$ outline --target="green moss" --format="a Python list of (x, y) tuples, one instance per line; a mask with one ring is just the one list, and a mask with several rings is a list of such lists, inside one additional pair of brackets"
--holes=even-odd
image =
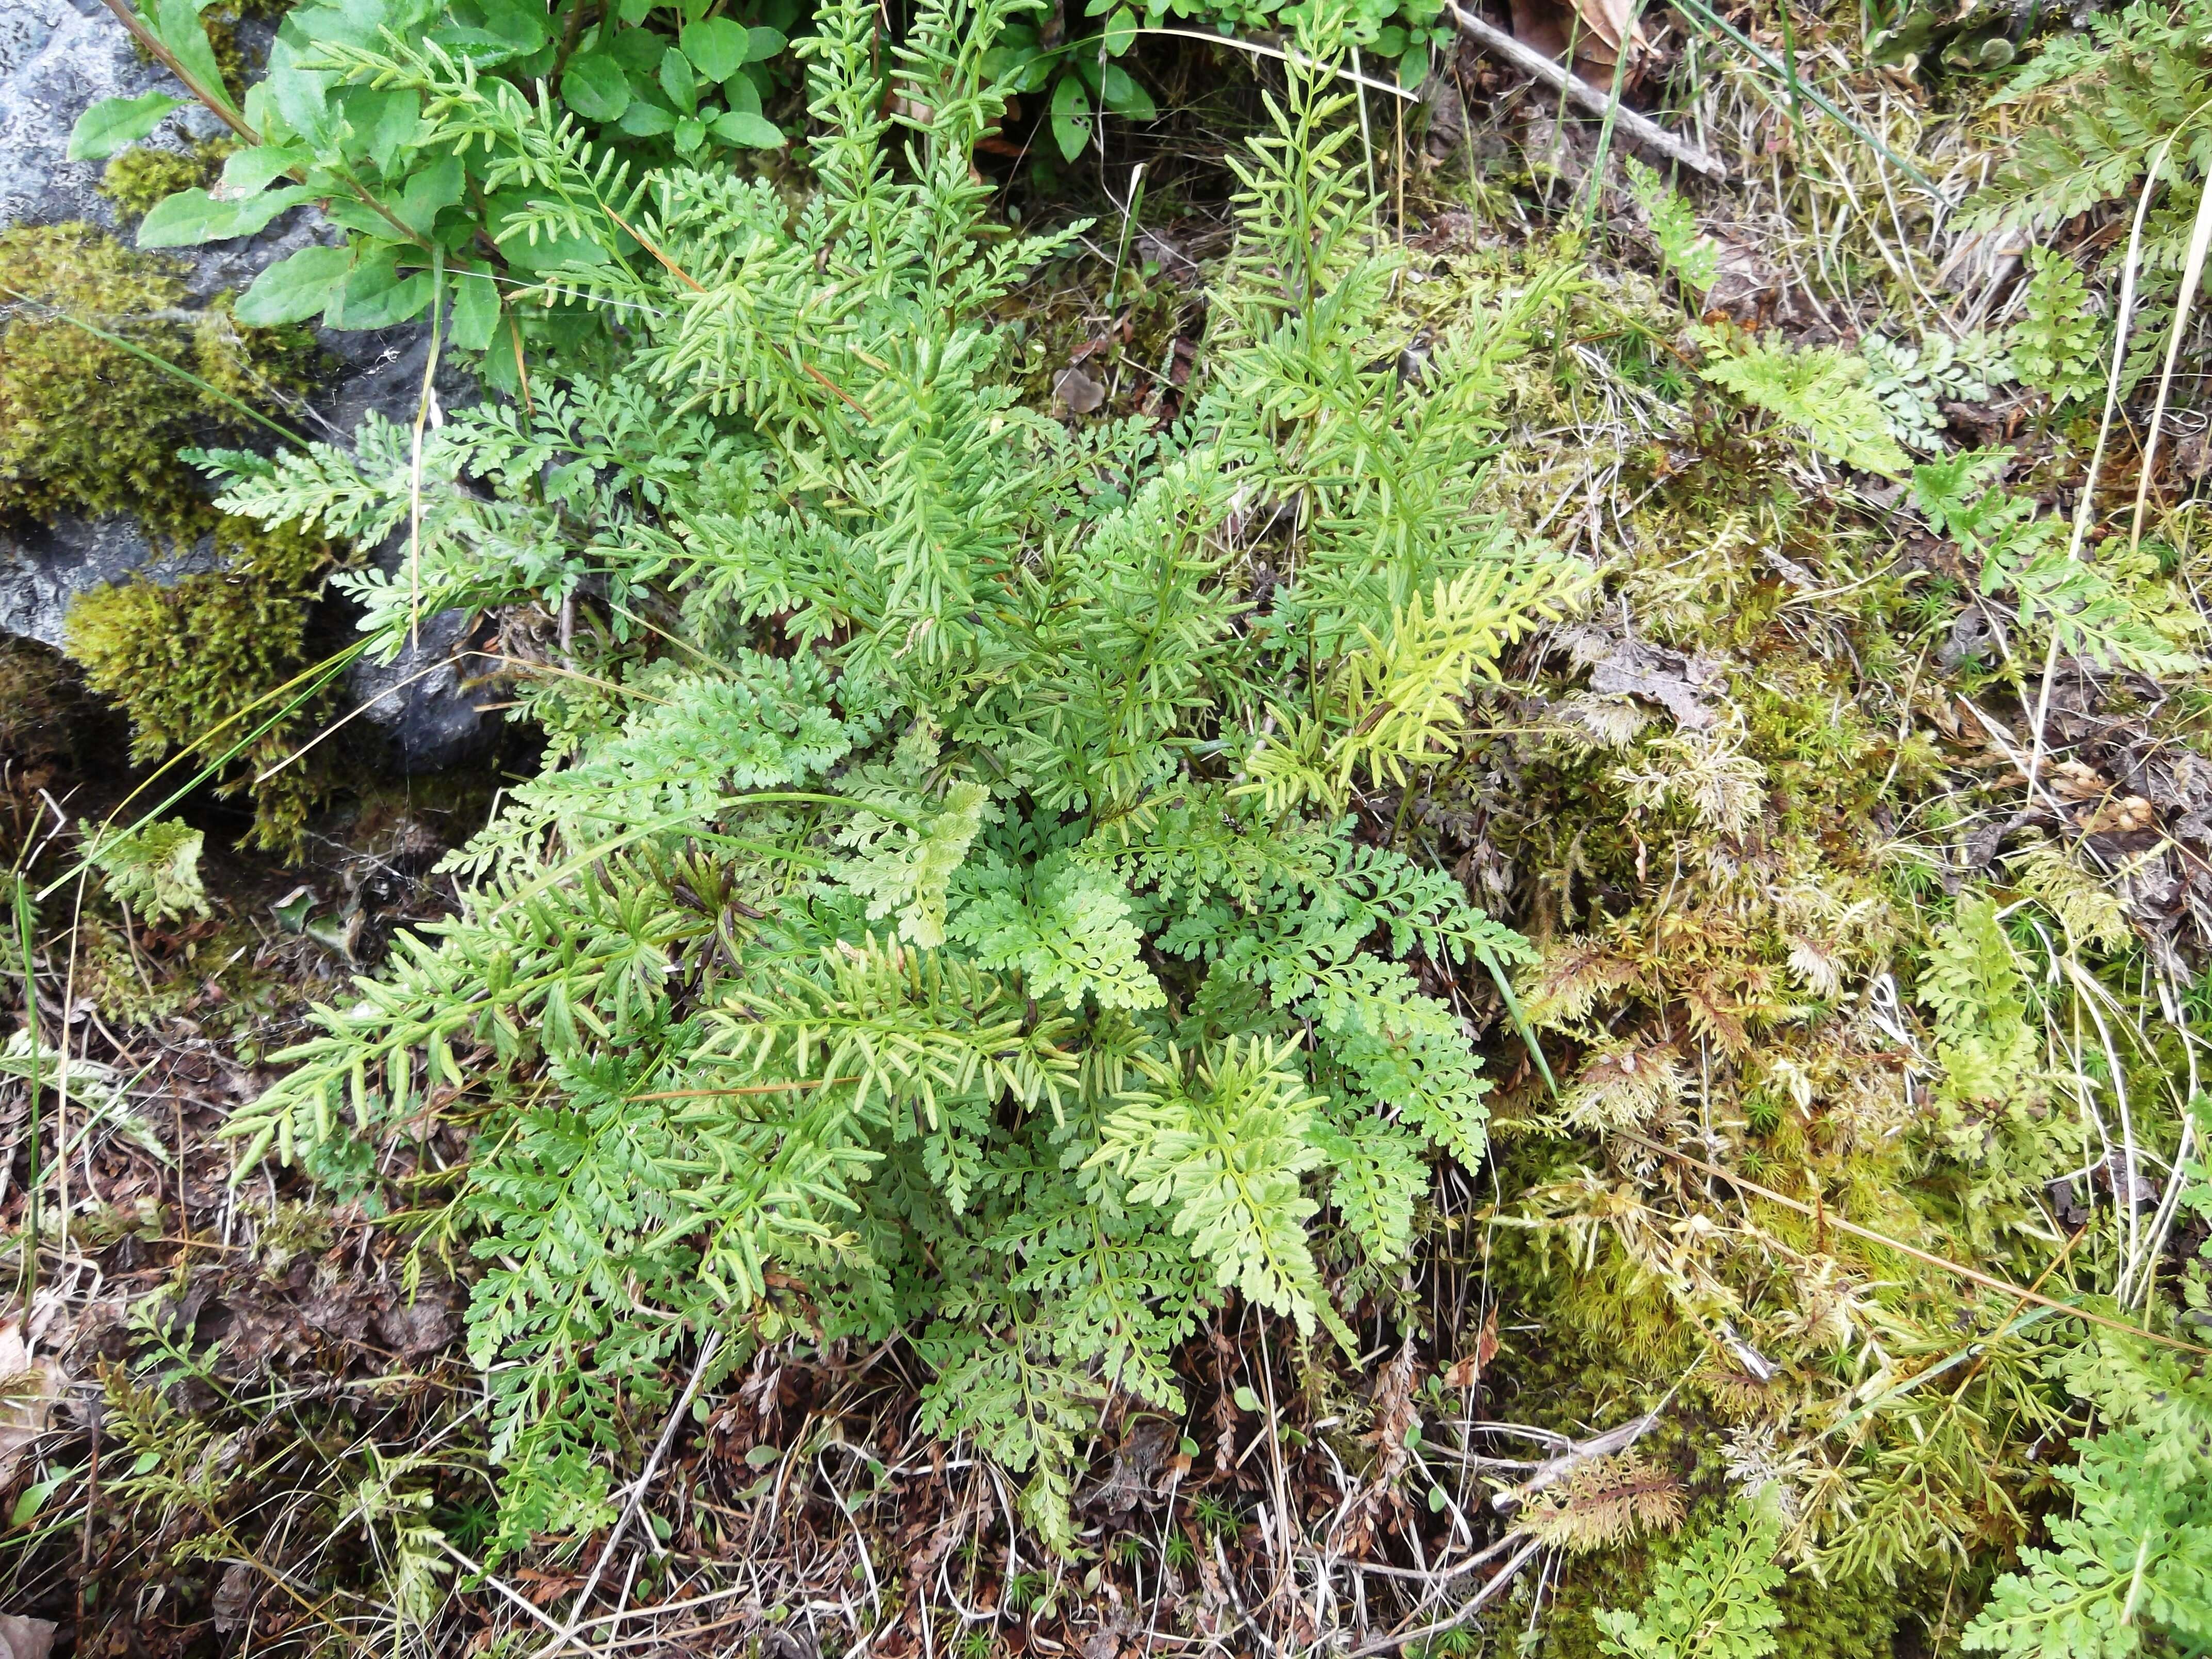
[(185, 539), (204, 532), (215, 518), (198, 476), (176, 458), (179, 447), (234, 429), (240, 417), (230, 405), (68, 319), (72, 317), (122, 338), (232, 395), (258, 402), (304, 386), (312, 358), (309, 337), (301, 331), (241, 329), (223, 301), (194, 313), (172, 263), (125, 248), (94, 227), (15, 227), (0, 233), (0, 276), (10, 292), (0, 330), (0, 518), (40, 522), (59, 513), (131, 513), (157, 535)]
[(83, 665), (89, 685), (118, 705), (132, 722), (131, 760), (151, 763), (180, 750), (217, 769), (222, 793), (251, 793), (257, 812), (251, 840), (271, 851), (296, 851), (309, 808), (326, 793), (331, 778), (316, 755), (257, 783), (257, 776), (294, 756), (326, 709), (327, 694), (318, 694), (260, 732), (291, 697), (274, 695), (309, 666), (308, 628), (311, 605), (333, 557), (330, 544), (290, 532), (270, 532), (241, 520), (222, 519), (216, 530), (216, 550), (227, 568), (163, 586), (139, 577), (84, 594), (72, 605), (67, 621), (70, 654)]
[(238, 147), (229, 139), (208, 140), (187, 152), (136, 145), (110, 160), (98, 189), (131, 218), (142, 216), (161, 200), (179, 190), (211, 185), (224, 159)]

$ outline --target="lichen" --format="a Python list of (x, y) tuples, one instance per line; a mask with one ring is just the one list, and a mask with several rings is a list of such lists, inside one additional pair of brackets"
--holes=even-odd
[[(40, 523), (63, 513), (132, 513), (156, 536), (190, 540), (208, 531), (215, 516), (199, 478), (176, 457), (180, 447), (240, 427), (243, 416), (222, 395), (264, 404), (306, 386), (313, 348), (304, 331), (241, 328), (222, 299), (195, 312), (174, 264), (125, 248), (99, 229), (76, 222), (50, 227), (13, 227), (0, 234), (0, 519)], [(119, 338), (215, 388), (208, 392), (114, 342)]]

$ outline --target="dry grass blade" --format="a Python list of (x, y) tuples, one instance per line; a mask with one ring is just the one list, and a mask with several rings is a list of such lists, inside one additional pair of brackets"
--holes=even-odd
[(1769, 1201), (1821, 1221), (1823, 1224), (1936, 1267), (1983, 1287), (2149, 1342), (2192, 1354), (2212, 1357), (2212, 1350), (2130, 1324), (2125, 1322), (2049, 1297), (1920, 1249), (1836, 1215), (1833, 1212), (1783, 1194), (1744, 1176), (1622, 1129), (1620, 1136), (1655, 1153), (1689, 1166)]
[(1514, 36), (1448, 0), (1446, 10), (1456, 27), (1471, 40), (1554, 88), (1588, 112), (1609, 118), (1644, 146), (1714, 180), (1725, 180), (1729, 175), (1728, 166), (1694, 144), (1676, 137), (1654, 121), (1516, 40)]

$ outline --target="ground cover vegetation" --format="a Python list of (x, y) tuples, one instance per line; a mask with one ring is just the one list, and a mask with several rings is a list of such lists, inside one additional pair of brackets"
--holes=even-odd
[[(2212, 1004), (2212, 760), (2199, 526), (2204, 20), (2185, 7), (2043, 20), (1752, 9), (1591, 15), (1606, 71), (1733, 166), (1725, 184), (1667, 175), (1468, 56), (1398, 110), (1378, 55), (1419, 80), (1435, 19), (1311, 5), (1217, 21), (1279, 28), (1190, 128), (1115, 60), (1171, 12), (1078, 19), (999, 0), (787, 10), (371, 4), (293, 9), (257, 79), (188, 3), (138, 21), (236, 145), (134, 150), (178, 105), (97, 106), (78, 133), (153, 251), (248, 232), (313, 199), (341, 231), (198, 312), (155, 262), (82, 229), (18, 231), (0, 440), (20, 513), (133, 511), (217, 546), (212, 574), (95, 592), (70, 617), (81, 682), (28, 647), (0, 658), (14, 1019), (0, 1061), (13, 1301), (0, 1324), (0, 1612), (82, 1652), (1694, 1655), (2179, 1655), (2212, 1642), (2212, 1182), (2200, 1060)], [(392, 787), (334, 765), (329, 620), (389, 661), (452, 611), (477, 618), (483, 687), (540, 747), (495, 781)], [(309, 441), (270, 431), (316, 371), (301, 328), (424, 324), (488, 396)], [(70, 414), (143, 370), (127, 445), (89, 445)], [(1099, 191), (1018, 157), (1037, 143), (1128, 167)], [(127, 716), (143, 781), (97, 766), (101, 697)], [(249, 845), (210, 790), (258, 791)]]

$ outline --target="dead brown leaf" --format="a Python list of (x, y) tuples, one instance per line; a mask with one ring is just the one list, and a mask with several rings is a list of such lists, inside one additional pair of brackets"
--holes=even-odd
[(62, 1398), (69, 1379), (52, 1361), (33, 1358), (26, 1343), (20, 1320), (0, 1327), (0, 1488), (13, 1480), (25, 1451), (50, 1428), (53, 1410)]
[(58, 1626), (52, 1621), (21, 1615), (0, 1614), (0, 1659), (50, 1659)]
[(1494, 1304), (1486, 1315), (1478, 1336), (1474, 1349), (1446, 1369), (1442, 1380), (1446, 1389), (1464, 1389), (1478, 1385), (1484, 1370), (1497, 1352), (1499, 1344), (1498, 1334), (1498, 1307)]
[(1106, 400), (1106, 388), (1079, 368), (1070, 368), (1060, 374), (1054, 381), (1054, 393), (1056, 403), (1073, 415), (1085, 416), (1096, 411)]

